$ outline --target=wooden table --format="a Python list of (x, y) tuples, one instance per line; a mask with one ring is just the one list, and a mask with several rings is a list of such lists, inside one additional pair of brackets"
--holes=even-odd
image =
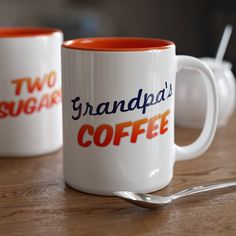
[[(23, 235), (96, 235), (174, 235), (236, 235), (236, 189), (219, 191), (191, 197), (155, 211), (143, 209), (132, 205), (115, 197), (102, 197), (89, 195), (75, 191), (65, 184), (62, 173), (62, 151), (46, 156), (30, 158), (12, 159), (0, 158), (0, 235), (6, 236)], [(188, 187), (218, 180), (225, 180), (236, 178), (236, 113), (226, 127), (218, 129), (214, 142), (208, 151), (201, 157), (194, 160), (176, 163), (174, 177), (172, 183), (157, 194), (166, 194)], [(176, 128), (177, 140), (180, 144), (190, 143), (198, 134), (198, 130), (189, 130), (181, 128)]]

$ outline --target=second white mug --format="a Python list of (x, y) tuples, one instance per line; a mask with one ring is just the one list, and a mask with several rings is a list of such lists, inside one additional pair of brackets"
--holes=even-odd
[(54, 151), (62, 147), (62, 128), (61, 87), (61, 54), (60, 49), (63, 38), (63, 34), (60, 30), (47, 28), (0, 28), (0, 124), (0, 156), (9, 157), (23, 156), (21, 157), (40, 155)]

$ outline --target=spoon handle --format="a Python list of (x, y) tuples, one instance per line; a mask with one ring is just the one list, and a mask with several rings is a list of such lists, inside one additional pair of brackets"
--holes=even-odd
[(236, 181), (229, 181), (227, 182), (222, 182), (214, 184), (205, 185), (194, 187), (180, 191), (172, 195), (171, 196), (171, 197), (173, 200), (184, 197), (192, 195), (199, 193), (206, 192), (208, 191), (220, 189), (229, 187), (236, 186)]
[(221, 62), (222, 62), (226, 49), (228, 45), (228, 44), (232, 31), (233, 28), (232, 25), (227, 25), (225, 28), (220, 44), (218, 49), (216, 57), (216, 61)]

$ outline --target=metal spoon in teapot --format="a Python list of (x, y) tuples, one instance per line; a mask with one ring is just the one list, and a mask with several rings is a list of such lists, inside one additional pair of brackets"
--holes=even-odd
[(135, 205), (145, 208), (157, 208), (168, 204), (177, 199), (199, 193), (220, 189), (231, 187), (236, 187), (236, 179), (235, 181), (221, 182), (206, 185), (198, 186), (186, 189), (178, 192), (171, 195), (165, 196), (158, 196), (150, 194), (137, 193), (126, 191), (117, 191), (113, 194)]

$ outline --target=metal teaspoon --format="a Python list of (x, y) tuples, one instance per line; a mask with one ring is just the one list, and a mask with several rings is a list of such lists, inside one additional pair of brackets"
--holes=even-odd
[(157, 208), (168, 204), (177, 199), (195, 194), (214, 190), (231, 187), (236, 187), (236, 179), (235, 181), (219, 182), (218, 183), (210, 184), (199, 186), (194, 187), (182, 190), (171, 195), (163, 196), (158, 196), (149, 194), (137, 193), (126, 191), (117, 191), (113, 194), (135, 205), (145, 208)]

